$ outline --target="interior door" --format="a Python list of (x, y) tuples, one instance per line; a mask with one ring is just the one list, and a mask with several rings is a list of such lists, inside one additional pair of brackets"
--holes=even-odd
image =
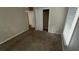
[(49, 15), (49, 9), (45, 9), (44, 11), (43, 9), (43, 31), (48, 31), (48, 27)]

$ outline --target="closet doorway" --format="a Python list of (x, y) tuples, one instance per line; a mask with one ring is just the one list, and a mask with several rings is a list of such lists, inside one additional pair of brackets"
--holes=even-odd
[(43, 12), (43, 31), (44, 31), (48, 32), (48, 28), (49, 16), (49, 9), (44, 9)]

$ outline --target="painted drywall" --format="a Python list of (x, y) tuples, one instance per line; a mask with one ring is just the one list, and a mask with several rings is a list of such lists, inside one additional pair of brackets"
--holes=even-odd
[(66, 19), (65, 19), (67, 15), (68, 11), (68, 8), (64, 7), (55, 7), (50, 9), (49, 21), (49, 25), (48, 32), (52, 33), (56, 33), (60, 34), (63, 33), (64, 25)]
[(35, 18), (36, 22), (36, 26), (35, 29), (38, 30), (42, 31), (43, 29), (43, 21), (42, 17), (43, 19), (42, 12), (41, 8), (36, 8), (35, 10), (35, 14), (36, 18), (35, 16), (36, 20)]
[(28, 11), (29, 22), (29, 26), (30, 25), (33, 27), (35, 27), (35, 18), (34, 11)]
[(18, 34), (28, 30), (28, 18), (27, 13), (23, 12), (27, 9), (25, 8), (17, 7), (19, 8), (15, 7), (17, 8), (12, 7), (14, 8), (8, 7), (2, 7), (4, 8), (0, 7), (0, 43), (1, 43), (8, 40), (8, 38), (12, 37)]
[(75, 27), (77, 20), (78, 16), (77, 9), (76, 7), (70, 7), (68, 11), (68, 12), (65, 25), (63, 34), (64, 38), (64, 42), (66, 46), (68, 46), (70, 41)]
[(36, 30), (40, 30), (43, 31), (43, 10), (45, 9), (49, 9), (49, 21), (48, 28), (48, 32), (53, 33), (63, 33), (63, 31), (65, 20), (68, 10), (68, 8), (64, 7), (54, 7), (50, 8), (46, 7), (48, 8), (44, 7), (46, 8), (41, 7), (43, 8), (39, 7), (41, 8), (37, 8), (35, 9), (36, 23)]
[(64, 48), (64, 50), (69, 51), (79, 51), (79, 18), (75, 28), (72, 38), (72, 39), (69, 46)]

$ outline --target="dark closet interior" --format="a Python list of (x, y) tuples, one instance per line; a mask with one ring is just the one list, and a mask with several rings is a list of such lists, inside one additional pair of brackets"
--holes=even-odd
[(49, 15), (49, 9), (45, 9), (44, 11), (43, 9), (43, 31), (47, 31), (48, 33), (48, 27)]

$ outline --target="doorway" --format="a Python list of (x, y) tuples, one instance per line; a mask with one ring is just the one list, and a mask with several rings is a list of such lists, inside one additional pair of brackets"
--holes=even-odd
[(48, 28), (49, 16), (49, 9), (45, 9), (44, 11), (43, 9), (43, 31), (44, 31), (48, 32)]
[(35, 31), (35, 18), (34, 11), (28, 11), (28, 19), (29, 29), (34, 29)]

